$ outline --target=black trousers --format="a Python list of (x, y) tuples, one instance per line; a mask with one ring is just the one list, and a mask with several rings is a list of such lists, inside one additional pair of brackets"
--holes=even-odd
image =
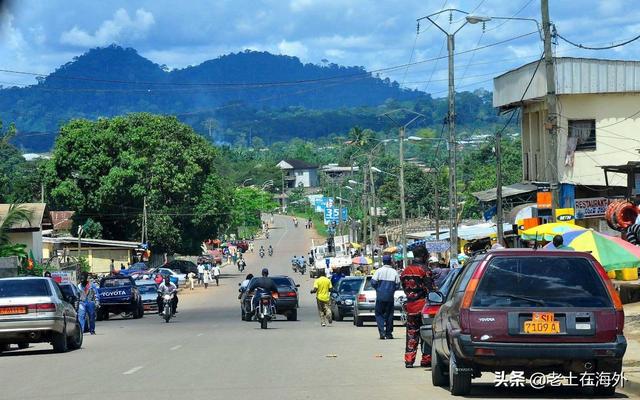
[(392, 335), (393, 329), (394, 303), (394, 301), (376, 301), (375, 308), (375, 316), (378, 329), (380, 336), (388, 336)]

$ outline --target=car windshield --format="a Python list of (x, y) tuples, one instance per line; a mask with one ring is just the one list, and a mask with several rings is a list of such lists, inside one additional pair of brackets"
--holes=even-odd
[(474, 298), (472, 307), (610, 307), (612, 303), (604, 285), (590, 261), (584, 258), (555, 256), (557, 257), (502, 257), (496, 258), (491, 261), (482, 277)]
[(5, 279), (0, 281), (0, 298), (17, 297), (46, 296), (50, 296), (51, 294), (48, 283), (43, 279)]
[(131, 284), (129, 279), (120, 279), (116, 278), (114, 279), (109, 279), (104, 281), (104, 283), (103, 287), (117, 287), (130, 286), (130, 283)]
[(157, 287), (156, 285), (148, 284), (138, 285), (139, 291), (141, 293), (154, 293), (157, 291)]
[(66, 297), (70, 297), (74, 296), (74, 292), (72, 286), (68, 284), (63, 284), (65, 285), (59, 285), (60, 288), (62, 292)]
[(453, 282), (458, 275), (462, 272), (463, 268), (454, 268), (456, 269), (452, 269), (445, 279), (443, 283), (439, 289), (441, 293), (446, 297), (451, 288)]
[(354, 294), (358, 292), (362, 282), (362, 279), (343, 279), (340, 283), (338, 289), (339, 294)]

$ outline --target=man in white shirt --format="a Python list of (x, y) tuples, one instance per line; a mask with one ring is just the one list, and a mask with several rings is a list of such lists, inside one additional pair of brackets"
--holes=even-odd
[(214, 267), (213, 265), (212, 270), (213, 276), (216, 282), (216, 286), (219, 286), (219, 278), (221, 271), (219, 266), (217, 265), (219, 264), (214, 264)]
[(197, 266), (198, 272), (198, 284), (201, 285), (203, 281), (203, 279), (205, 268), (204, 264), (201, 262), (199, 262)]

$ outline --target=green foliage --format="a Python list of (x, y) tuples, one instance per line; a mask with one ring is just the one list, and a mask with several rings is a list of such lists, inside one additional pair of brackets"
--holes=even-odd
[(103, 232), (102, 223), (98, 222), (91, 218), (89, 218), (82, 224), (83, 232), (82, 236), (87, 238), (96, 239), (102, 239), (102, 230)]
[(0, 223), (0, 246), (5, 246), (10, 244), (9, 237), (9, 230), (15, 225), (25, 222), (29, 223), (32, 215), (32, 211), (19, 204), (10, 204), (8, 211), (4, 218)]
[(179, 122), (175, 118), (142, 113), (95, 121), (73, 120), (62, 127), (54, 148), (52, 158), (46, 168), (46, 185), (50, 190), (52, 207), (76, 210), (76, 219), (83, 220), (90, 217), (102, 225), (104, 238), (126, 240), (139, 240), (142, 220), (142, 206), (146, 196), (148, 215), (148, 232), (153, 251), (190, 253), (197, 252), (203, 239), (216, 236), (228, 218), (229, 189), (214, 167), (218, 159), (217, 151), (189, 127)]
[(16, 256), (22, 259), (28, 257), (26, 250), (26, 244), (16, 244), (6, 243), (1, 245), (0, 246), (0, 257), (7, 257)]
[(242, 230), (257, 230), (261, 225), (261, 212), (271, 211), (277, 207), (277, 203), (273, 200), (272, 194), (253, 187), (240, 187), (235, 189), (233, 200), (233, 206), (231, 210), (231, 225), (232, 229), (244, 228)]

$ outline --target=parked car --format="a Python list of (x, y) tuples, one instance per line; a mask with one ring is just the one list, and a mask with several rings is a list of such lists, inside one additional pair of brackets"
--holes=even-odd
[[(297, 321), (297, 311), (299, 304), (299, 299), (298, 290), (299, 284), (296, 284), (291, 277), (283, 275), (270, 276), (278, 288), (278, 295), (275, 299), (276, 314), (286, 315), (288, 321)], [(250, 321), (253, 316), (251, 312), (251, 300), (253, 296), (253, 292), (245, 292), (241, 296), (241, 318), (246, 321)], [(252, 281), (258, 278), (255, 276)]]
[(330, 304), (333, 320), (342, 321), (346, 317), (353, 316), (355, 300), (364, 279), (364, 277), (359, 277), (356, 276), (352, 277), (346, 277), (342, 279), (332, 291), (330, 300)]
[(83, 342), (83, 337), (77, 317), (77, 313), (69, 298), (66, 298), (60, 288), (52, 279), (40, 277), (23, 277), (19, 278), (0, 278), (0, 352), (8, 350), (11, 344), (17, 344), (20, 349), (28, 348), (29, 343), (50, 342), (56, 352), (65, 352), (69, 349), (79, 349)]
[(189, 272), (198, 273), (198, 269), (196, 264), (190, 261), (186, 260), (173, 260), (168, 263), (162, 266), (162, 268), (167, 268), (172, 270), (180, 274), (184, 274), (186, 276)]
[[(624, 314), (621, 301), (602, 266), (589, 254), (584, 252), (513, 249), (492, 251), (476, 257), (455, 280), (447, 296), (435, 292), (429, 293), (430, 301), (443, 303), (433, 323), (434, 343), (432, 350), (432, 381), (435, 386), (448, 386), (453, 395), (465, 395), (470, 392), (472, 380), (484, 371), (497, 372), (524, 371), (525, 376), (538, 372), (573, 373), (575, 377), (584, 372), (597, 373), (620, 373), (627, 344), (623, 334)], [(615, 385), (593, 387), (597, 395), (611, 395), (615, 393)]]
[(127, 275), (141, 274), (148, 270), (148, 267), (146, 263), (142, 262), (137, 262), (132, 265), (128, 268), (120, 271), (120, 274)]
[[(64, 296), (74, 307), (77, 313), (79, 307), (80, 291), (77, 285), (76, 285), (71, 282), (60, 282), (59, 286)], [(89, 315), (85, 313), (84, 332), (89, 332)]]
[(164, 277), (169, 276), (171, 281), (179, 287), (186, 284), (186, 275), (177, 272), (171, 269), (162, 267), (150, 270), (148, 276), (151, 277), (155, 277), (157, 273)]
[(108, 276), (101, 279), (98, 291), (100, 306), (97, 313), (97, 320), (108, 320), (111, 313), (116, 314), (129, 314), (135, 319), (142, 318), (144, 314), (144, 310), (139, 290), (133, 278), (129, 276), (119, 275)]
[[(372, 276), (366, 276), (362, 281), (356, 299), (354, 306), (354, 313), (353, 324), (359, 327), (363, 326), (365, 321), (375, 321), (375, 312), (376, 292), (371, 284)], [(399, 289), (394, 292), (394, 319), (400, 320), (402, 315), (402, 306), (400, 298), (405, 296), (404, 291)]]
[(138, 288), (142, 302), (144, 311), (147, 312), (158, 312), (158, 307), (156, 302), (158, 285), (154, 281), (150, 279), (140, 279), (135, 281), (135, 283)]
[[(422, 350), (423, 354), (430, 354), (432, 344), (433, 334), (432, 328), (433, 320), (439, 310), (442, 303), (433, 303), (428, 298), (421, 312), (421, 324), (420, 331)], [(457, 268), (451, 269), (449, 273), (446, 277), (439, 290), (445, 298), (446, 297), (455, 279), (464, 269), (467, 264), (461, 268)]]

